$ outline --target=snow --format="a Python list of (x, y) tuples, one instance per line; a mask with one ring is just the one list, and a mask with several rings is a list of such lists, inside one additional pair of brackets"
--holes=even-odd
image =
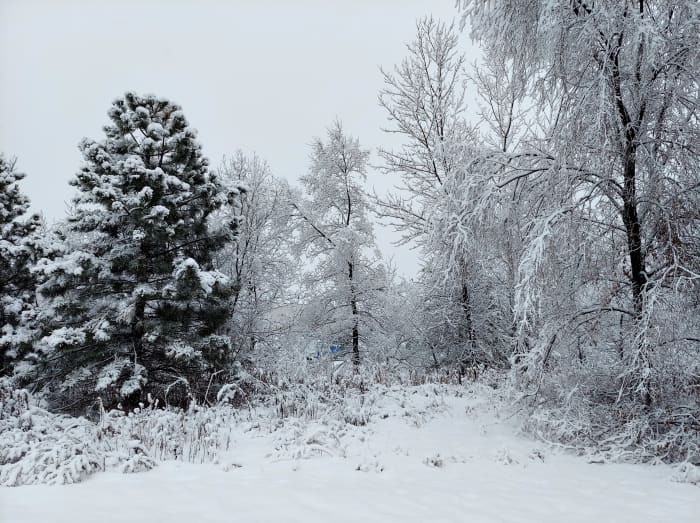
[(195, 274), (200, 283), (200, 287), (205, 294), (210, 294), (217, 283), (226, 283), (228, 279), (225, 275), (217, 271), (203, 271), (197, 262), (192, 258), (185, 258), (187, 259), (177, 261), (173, 273), (174, 278), (177, 280), (183, 277), (186, 273), (191, 272)]
[(423, 387), (373, 389), (365, 395), (349, 398), (335, 418), (323, 415), (323, 406), (308, 402), (303, 415), (282, 417), (263, 407), (252, 408), (231, 427), (229, 450), (220, 455), (217, 463), (201, 464), (167, 461), (151, 471), (133, 474), (99, 473), (78, 484), (63, 486), (26, 486), (0, 489), (0, 522), (29, 523), (49, 521), (57, 523), (132, 522), (202, 523), (227, 521), (262, 522), (385, 522), (389, 521), (574, 523), (579, 522), (697, 522), (700, 511), (700, 487), (670, 481), (673, 470), (666, 466), (594, 464), (580, 457), (560, 453), (518, 434), (516, 416), (508, 416), (493, 402), (486, 387)]
[(146, 377), (147, 373), (145, 367), (139, 364), (134, 364), (131, 374), (123, 383), (120, 389), (120, 393), (121, 397), (127, 397), (133, 393), (141, 389), (147, 381)]
[(183, 359), (187, 360), (196, 357), (197, 351), (191, 346), (182, 342), (178, 341), (171, 344), (166, 348), (166, 353), (170, 358), (179, 359)]
[(147, 219), (153, 219), (155, 218), (162, 219), (168, 216), (171, 213), (167, 207), (160, 205), (155, 205), (151, 207), (151, 208), (148, 214)]
[(83, 330), (70, 327), (64, 327), (57, 329), (48, 336), (44, 337), (43, 341), (49, 346), (55, 348), (65, 344), (77, 344), (84, 343), (85, 339), (85, 333)]
[(130, 366), (131, 362), (125, 358), (120, 358), (106, 365), (100, 372), (95, 388), (96, 391), (101, 391), (113, 385), (119, 378), (126, 367)]
[(147, 134), (156, 136), (156, 137), (160, 138), (165, 134), (165, 130), (161, 124), (156, 122), (153, 122), (148, 125), (147, 130)]

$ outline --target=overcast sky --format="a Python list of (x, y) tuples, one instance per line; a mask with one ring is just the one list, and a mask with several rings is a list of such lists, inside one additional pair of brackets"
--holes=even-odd
[[(28, 175), (22, 187), (32, 200), (34, 210), (41, 210), (49, 221), (62, 218), (73, 191), (67, 183), (82, 162), (76, 146), (83, 136), (100, 139), (110, 102), (128, 90), (161, 95), (179, 103), (194, 128), (212, 165), (235, 150), (254, 151), (267, 160), (276, 175), (295, 181), (308, 167), (309, 142), (336, 118), (370, 150), (389, 143), (390, 137), (380, 130), (387, 120), (376, 99), (382, 84), (379, 66), (390, 68), (405, 56), (405, 44), (414, 37), (416, 19), (428, 13), (447, 22), (455, 17), (454, 0), (254, 1), (128, 1), (0, 0), (0, 151), (18, 158), (19, 169)], [(385, 254), (393, 255), (399, 268), (408, 276), (416, 270), (415, 253), (389, 246), (395, 235), (378, 227), (378, 241)], [(372, 168), (367, 185), (382, 190), (393, 182)], [(465, 34), (462, 44), (470, 62), (477, 55)]]

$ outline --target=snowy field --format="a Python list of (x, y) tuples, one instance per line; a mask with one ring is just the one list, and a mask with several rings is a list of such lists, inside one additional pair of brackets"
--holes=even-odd
[(249, 522), (467, 522), (539, 522), (543, 523), (606, 522), (700, 522), (700, 487), (673, 482), (671, 467), (588, 463), (592, 460), (564, 454), (518, 434), (515, 417), (499, 416), (486, 388), (423, 387), (372, 390), (348, 419), (348, 410), (338, 418), (275, 417), (270, 409), (250, 409), (248, 417), (232, 426), (229, 450), (221, 455), (217, 463), (195, 464), (171, 460), (147, 472), (128, 474), (113, 472), (98, 473), (81, 483), (62, 486), (26, 486), (0, 489), (0, 520), (4, 523), (41, 523), (150, 522), (185, 523), (234, 521)]

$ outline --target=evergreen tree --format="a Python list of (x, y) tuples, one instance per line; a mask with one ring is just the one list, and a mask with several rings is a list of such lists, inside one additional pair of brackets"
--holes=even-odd
[(236, 234), (237, 218), (216, 225), (209, 222), (210, 213), (227, 204), (235, 204), (243, 189), (225, 192), (201, 155), (201, 147), (179, 106), (163, 98), (126, 93), (125, 98), (117, 99), (108, 113), (111, 123), (104, 128), (106, 139), (100, 142), (85, 139), (80, 146), (85, 162), (71, 184), (79, 190), (65, 228), (66, 243), (64, 254), (53, 260), (41, 260), (38, 267), (46, 279), (39, 289), (48, 304), (44, 318), (51, 330), (42, 340), (42, 384), (47, 386), (56, 409), (77, 411), (93, 403), (98, 395), (107, 406), (121, 402), (127, 409), (150, 395), (170, 404), (183, 404), (193, 397), (204, 400), (215, 378), (222, 379), (231, 355), (230, 339), (217, 333), (229, 315), (231, 286), (227, 277), (213, 269), (211, 256)]
[(41, 224), (39, 216), (35, 215), (25, 218), (29, 205), (29, 199), (19, 191), (18, 183), (25, 175), (16, 171), (14, 161), (8, 161), (0, 154), (0, 375), (10, 375), (15, 363), (30, 350), (33, 337), (32, 330), (32, 321), (35, 311), (35, 279), (30, 269), (35, 260), (36, 246), (36, 233)]

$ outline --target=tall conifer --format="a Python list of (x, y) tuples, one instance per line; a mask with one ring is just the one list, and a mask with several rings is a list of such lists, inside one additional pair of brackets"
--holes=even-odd
[(235, 236), (237, 223), (234, 217), (225, 224), (210, 224), (211, 212), (237, 201), (241, 191), (225, 192), (203, 158), (201, 147), (179, 106), (163, 98), (128, 93), (114, 102), (108, 114), (111, 121), (104, 129), (107, 138), (99, 142), (85, 139), (80, 146), (85, 161), (72, 183), (78, 190), (66, 228), (68, 244), (63, 255), (54, 260), (43, 259), (39, 266), (46, 278), (39, 291), (48, 301), (50, 332), (42, 341), (45, 381), (59, 410), (80, 410), (100, 397), (107, 405), (121, 402), (127, 408), (145, 400), (147, 393), (169, 403), (184, 404), (191, 397), (201, 398), (214, 376), (221, 378), (231, 355), (230, 340), (219, 332), (229, 313), (229, 279), (212, 268), (212, 254)]

